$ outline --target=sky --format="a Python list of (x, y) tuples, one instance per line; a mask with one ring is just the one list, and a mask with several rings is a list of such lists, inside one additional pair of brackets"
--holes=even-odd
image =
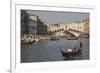
[(61, 23), (66, 22), (67, 23), (75, 21), (81, 21), (85, 18), (89, 18), (89, 13), (75, 12), (63, 12), (49, 11), (43, 11), (31, 10), (26, 10), (28, 14), (29, 12), (29, 15), (35, 15), (40, 16), (38, 17), (42, 20), (40, 21), (47, 22), (48, 24)]

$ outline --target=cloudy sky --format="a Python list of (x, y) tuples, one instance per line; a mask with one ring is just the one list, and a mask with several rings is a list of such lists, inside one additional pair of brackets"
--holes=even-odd
[(75, 12), (62, 12), (48, 11), (41, 11), (31, 10), (27, 10), (27, 14), (28, 13), (31, 15), (35, 15), (39, 16), (39, 17), (43, 22), (47, 22), (49, 24), (55, 23), (68, 22), (76, 21), (80, 21), (85, 18), (89, 18), (89, 13), (85, 13)]

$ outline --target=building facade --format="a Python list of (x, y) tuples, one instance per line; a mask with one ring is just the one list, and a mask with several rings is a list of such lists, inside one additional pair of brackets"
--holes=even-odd
[(38, 19), (38, 16), (34, 15), (30, 15), (29, 18), (30, 18), (29, 23), (29, 33), (32, 34), (36, 35), (38, 31), (37, 30), (38, 26), (37, 28), (38, 22), (37, 23)]
[(40, 35), (46, 35), (47, 33), (47, 26), (45, 22), (42, 22), (39, 18), (38, 20), (37, 23), (38, 21), (37, 26), (38, 26), (37, 31), (38, 31), (37, 34)]
[(29, 32), (32, 34), (39, 35), (43, 35), (47, 33), (47, 28), (46, 23), (42, 22), (39, 17), (39, 16), (34, 15), (30, 15), (29, 18), (30, 18), (29, 25)]
[(83, 32), (87, 34), (89, 34), (90, 30), (89, 32), (90, 28), (89, 23), (90, 25), (89, 20), (87, 17), (86, 19), (85, 19), (82, 21), (83, 25)]
[(25, 34), (29, 33), (29, 14), (25, 11), (27, 10), (21, 10), (21, 33), (22, 35)]

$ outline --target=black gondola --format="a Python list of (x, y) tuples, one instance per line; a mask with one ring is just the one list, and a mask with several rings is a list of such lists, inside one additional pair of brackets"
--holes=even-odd
[(63, 51), (62, 51), (61, 47), (60, 49), (62, 56), (67, 57), (68, 57), (68, 53)]
[(63, 51), (61, 47), (60, 50), (63, 57), (68, 57), (75, 56), (82, 53), (81, 52), (82, 49), (76, 48), (77, 47), (73, 48), (66, 49), (66, 52)]

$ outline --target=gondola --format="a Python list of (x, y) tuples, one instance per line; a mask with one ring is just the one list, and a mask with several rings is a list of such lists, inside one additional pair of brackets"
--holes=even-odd
[(60, 49), (62, 56), (67, 57), (68, 57), (68, 53), (63, 51), (62, 51), (61, 47)]
[(82, 53), (81, 52), (82, 49), (76, 48), (77, 47), (73, 48), (69, 48), (65, 50), (67, 51), (63, 51), (61, 47), (60, 46), (60, 50), (63, 57), (70, 57), (75, 56)]

